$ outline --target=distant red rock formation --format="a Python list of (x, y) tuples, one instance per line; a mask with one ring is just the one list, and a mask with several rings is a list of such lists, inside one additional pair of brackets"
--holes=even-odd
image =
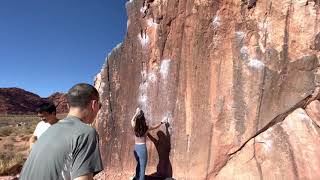
[(54, 93), (50, 96), (48, 98), (44, 98), (47, 100), (52, 102), (56, 105), (57, 109), (57, 112), (60, 113), (66, 113), (68, 112), (67, 101), (66, 94), (57, 92), (55, 93)]
[(55, 93), (50, 96), (47, 98), (41, 98), (39, 95), (32, 93), (20, 88), (0, 88), (0, 114), (34, 114), (36, 107), (40, 104), (44, 102), (49, 101), (53, 102), (57, 107), (57, 113), (66, 113), (68, 110), (67, 105), (67, 101), (64, 93)]

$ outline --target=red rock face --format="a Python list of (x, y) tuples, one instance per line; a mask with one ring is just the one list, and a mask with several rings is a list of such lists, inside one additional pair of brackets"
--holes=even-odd
[(0, 88), (0, 114), (34, 114), (37, 107), (39, 105), (44, 102), (49, 101), (53, 102), (57, 107), (57, 113), (64, 113), (68, 112), (67, 103), (67, 101), (65, 95), (61, 93), (55, 93), (49, 97), (47, 98), (42, 98), (39, 96), (33, 93), (24, 90), (19, 88)]
[(58, 114), (59, 113), (68, 113), (68, 107), (67, 103), (68, 105), (66, 94), (62, 93), (58, 93), (58, 92), (53, 94), (47, 98), (44, 98), (48, 101), (53, 102), (56, 106)]
[(156, 124), (165, 118), (169, 120), (170, 128), (162, 127), (159, 132), (152, 132), (153, 138), (148, 143), (148, 153), (149, 157), (147, 173), (180, 179), (255, 179), (318, 179), (320, 170), (319, 139), (319, 82), (319, 15), (320, 9), (318, 1), (237, 1), (225, 0), (221, 1), (201, 0), (186, 1), (170, 0), (156, 0), (152, 1), (132, 0), (126, 4), (128, 15), (128, 28), (126, 37), (123, 43), (118, 45), (108, 57), (105, 65), (97, 77), (95, 84), (100, 91), (103, 107), (96, 120), (95, 125), (101, 137), (101, 150), (106, 168), (106, 178), (118, 173), (123, 175), (115, 179), (126, 179), (134, 173), (136, 163), (133, 154), (134, 139), (130, 123), (131, 118), (137, 106), (143, 109), (150, 124)]

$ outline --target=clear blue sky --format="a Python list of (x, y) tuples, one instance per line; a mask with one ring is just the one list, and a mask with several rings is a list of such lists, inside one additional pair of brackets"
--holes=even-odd
[(123, 41), (126, 31), (127, 13), (126, 15), (125, 4), (126, 0), (0, 0), (0, 87), (19, 87), (35, 93), (43, 97), (47, 97), (54, 92), (66, 92), (70, 87), (76, 83), (81, 82), (93, 83), (93, 78), (100, 70), (108, 53), (119, 43)]

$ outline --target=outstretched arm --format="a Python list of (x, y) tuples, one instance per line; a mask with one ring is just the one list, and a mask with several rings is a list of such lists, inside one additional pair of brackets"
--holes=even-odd
[(166, 123), (167, 121), (167, 119), (162, 120), (159, 124), (158, 124), (154, 126), (152, 126), (148, 129), (150, 130), (148, 131), (158, 129), (161, 125)]
[(154, 126), (152, 126), (148, 129), (149, 131), (157, 129), (164, 123), (162, 122)]
[(135, 115), (134, 115), (131, 120), (131, 125), (134, 129), (135, 125)]
[(136, 111), (134, 115), (131, 120), (131, 124), (134, 129), (135, 126), (135, 120), (136, 116), (140, 113), (140, 109), (139, 106), (136, 110)]

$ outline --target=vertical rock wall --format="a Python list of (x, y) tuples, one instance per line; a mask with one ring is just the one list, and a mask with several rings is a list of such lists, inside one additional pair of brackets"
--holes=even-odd
[(126, 3), (128, 15), (128, 29), (125, 39), (109, 55), (103, 68), (97, 76), (95, 84), (100, 91), (103, 107), (94, 124), (101, 136), (101, 149), (106, 170), (105, 179), (126, 179), (134, 173), (136, 163), (133, 154), (134, 139), (132, 135), (130, 120), (137, 106), (144, 110), (149, 124), (156, 124), (165, 118), (170, 122), (170, 126), (161, 128), (159, 132), (154, 132), (148, 144), (149, 159), (147, 173), (179, 179), (314, 179), (320, 178), (319, 100), (320, 16), (320, 2), (308, 0), (286, 0), (280, 1), (260, 0), (131, 0)]

